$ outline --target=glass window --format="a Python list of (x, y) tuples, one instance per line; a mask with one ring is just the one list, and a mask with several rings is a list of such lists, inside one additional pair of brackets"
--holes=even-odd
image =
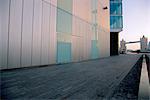
[(123, 27), (122, 13), (122, 0), (110, 0), (110, 28), (113, 29), (119, 29)]
[(109, 1), (116, 2), (121, 2), (123, 0), (111, 0)]
[(111, 29), (116, 29), (124, 27), (123, 26), (122, 20), (122, 16), (111, 16), (110, 19), (110, 25)]
[(121, 15), (122, 13), (122, 3), (110, 3), (110, 14), (112, 14)]

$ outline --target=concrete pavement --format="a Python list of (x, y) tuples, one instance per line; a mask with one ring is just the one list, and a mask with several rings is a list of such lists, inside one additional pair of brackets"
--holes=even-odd
[(38, 68), (22, 69), (5, 71), (1, 71), (1, 97), (10, 99), (14, 98), (25, 99), (29, 98), (36, 99), (90, 99), (99, 99), (108, 97), (113, 91), (115, 88), (128, 73), (135, 64), (140, 57), (142, 55), (119, 55), (121, 56), (117, 56), (100, 59), (95, 60), (77, 63), (72, 63), (68, 64), (60, 65), (45, 67)]
[(147, 54), (146, 58), (148, 58), (146, 60), (148, 69), (147, 67), (148, 70), (149, 80), (150, 83), (150, 54)]

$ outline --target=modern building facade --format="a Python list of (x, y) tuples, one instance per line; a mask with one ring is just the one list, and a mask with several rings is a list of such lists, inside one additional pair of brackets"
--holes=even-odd
[[(46, 65), (72, 62), (76, 62), (91, 59), (93, 59), (110, 56), (110, 19), (109, 4), (109, 0), (0, 0), (0, 23), (2, 23), (0, 29), (0, 69), (8, 69), (26, 67)], [(109, 9), (103, 9), (107, 7)]]
[(118, 50), (119, 46), (118, 48), (119, 38), (119, 32), (121, 32), (123, 27), (122, 11), (122, 0), (110, 0), (110, 55), (118, 55)]

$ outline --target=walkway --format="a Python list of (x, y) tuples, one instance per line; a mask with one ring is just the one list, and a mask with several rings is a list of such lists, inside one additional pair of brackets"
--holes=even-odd
[(140, 55), (119, 55), (121, 56), (116, 56), (90, 61), (78, 63), (74, 63), (61, 65), (45, 67), (38, 68), (22, 69), (6, 71), (2, 71), (1, 74), (1, 83), (2, 95), (0, 95), (4, 98), (28, 98), (41, 99), (39, 98), (46, 99), (48, 98), (53, 99), (57, 99), (55, 98), (62, 99), (93, 99), (91, 100), (107, 97), (120, 82), (127, 74), (131, 69), (137, 61), (139, 59)]

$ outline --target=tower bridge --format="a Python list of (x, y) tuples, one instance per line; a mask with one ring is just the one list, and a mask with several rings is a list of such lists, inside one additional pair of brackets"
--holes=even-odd
[(134, 41), (126, 42), (126, 41), (122, 39), (122, 41), (120, 41), (120, 53), (126, 53), (127, 49), (126, 45), (128, 44), (139, 43), (140, 43), (140, 51), (143, 52), (147, 52), (148, 48), (147, 44), (148, 42), (148, 40), (144, 35), (141, 39), (140, 37), (140, 41)]

